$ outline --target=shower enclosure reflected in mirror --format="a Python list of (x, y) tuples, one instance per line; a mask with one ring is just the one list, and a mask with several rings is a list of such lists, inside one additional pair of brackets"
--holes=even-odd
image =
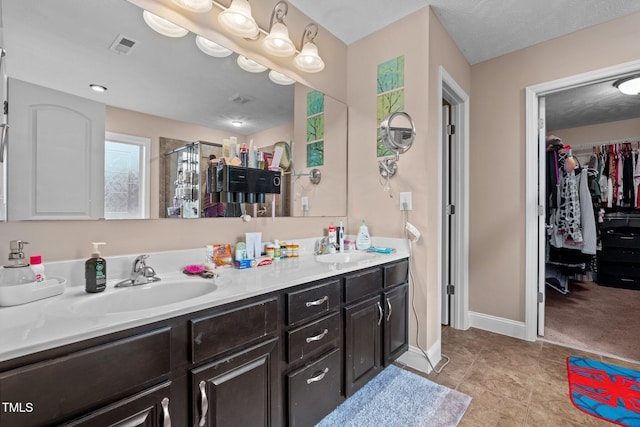
[[(283, 87), (270, 81), (266, 73), (247, 73), (238, 68), (235, 54), (225, 58), (216, 58), (206, 55), (197, 48), (193, 32), (179, 39), (169, 39), (151, 30), (143, 21), (141, 8), (126, 0), (58, 0), (51, 2), (36, 0), (2, 0), (3, 41), (7, 54), (6, 71), (9, 81), (21, 81), (91, 103), (104, 111), (101, 120), (104, 131), (147, 139), (151, 142), (146, 154), (146, 166), (150, 172), (148, 182), (121, 185), (115, 190), (106, 188), (109, 180), (105, 175), (104, 138), (80, 156), (74, 148), (73, 162), (53, 144), (46, 148), (57, 160), (46, 165), (52, 173), (63, 176), (62, 180), (86, 184), (86, 197), (77, 203), (104, 204), (105, 189), (125, 201), (134, 196), (131, 188), (150, 188), (146, 194), (147, 218), (167, 217), (167, 206), (159, 200), (165, 196), (165, 177), (162, 165), (165, 152), (159, 147), (161, 137), (194, 143), (201, 140), (220, 145), (225, 138), (236, 137), (239, 143), (270, 146), (279, 141), (292, 141), (292, 164), (288, 172), (290, 184), (279, 215), (346, 216), (346, 169), (347, 107), (326, 96), (322, 139), (309, 139), (307, 130), (309, 94), (312, 89), (298, 83)], [(8, 202), (9, 220), (105, 218), (104, 208), (70, 209), (69, 205), (55, 206), (59, 198), (51, 197), (45, 213), (35, 211), (33, 205), (22, 206), (25, 196), (43, 192), (34, 170), (28, 171), (21, 158), (47, 160), (47, 152), (12, 125), (9, 131), (7, 168), (9, 187)], [(314, 168), (322, 169), (323, 181), (318, 187), (308, 185), (308, 179), (293, 176), (295, 172), (308, 172)], [(108, 90), (99, 94), (88, 89), (91, 83), (103, 84)], [(302, 196), (308, 199), (308, 210), (300, 210)], [(16, 120), (17, 111), (10, 109), (9, 123)], [(232, 126), (231, 121), (242, 122), (242, 127)], [(23, 179), (27, 172), (35, 178)], [(58, 214), (66, 211), (74, 211), (71, 215)], [(131, 47), (123, 52), (123, 43)], [(20, 153), (20, 145), (29, 147)], [(249, 215), (254, 207), (247, 205)], [(256, 206), (260, 213), (265, 206)], [(85, 112), (79, 107), (78, 116)], [(201, 208), (199, 216), (206, 216)]]

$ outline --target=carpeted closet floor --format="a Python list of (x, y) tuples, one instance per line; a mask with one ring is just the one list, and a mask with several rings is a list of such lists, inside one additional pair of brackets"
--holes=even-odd
[(548, 287), (546, 291), (545, 318), (545, 331), (544, 338), (551, 341), (590, 350), (590, 351), (607, 353), (635, 361), (640, 361), (640, 340), (637, 335), (640, 330), (640, 291), (600, 286), (593, 282), (570, 281), (568, 294), (564, 295)]

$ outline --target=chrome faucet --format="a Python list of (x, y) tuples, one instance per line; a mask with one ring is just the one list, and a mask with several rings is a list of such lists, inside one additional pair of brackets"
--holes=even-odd
[(321, 239), (316, 241), (314, 249), (314, 255), (319, 255), (328, 253), (335, 252), (335, 245), (331, 242), (330, 241), (328, 236), (326, 236)]
[(115, 287), (126, 287), (133, 286), (155, 282), (160, 280), (160, 278), (156, 276), (155, 270), (150, 266), (146, 265), (146, 259), (150, 256), (145, 254), (143, 255), (137, 256), (133, 262), (129, 279), (126, 279), (116, 284)]

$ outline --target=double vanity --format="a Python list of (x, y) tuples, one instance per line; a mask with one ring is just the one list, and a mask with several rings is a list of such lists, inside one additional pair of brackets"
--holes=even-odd
[[(408, 246), (403, 239), (387, 239), (373, 243), (397, 248), (393, 254), (355, 253), (311, 255), (312, 241), (301, 241), (301, 256), (246, 270), (223, 270), (215, 280), (181, 274), (180, 267), (204, 257), (203, 250), (151, 254), (148, 260), (162, 280), (151, 284), (125, 288), (113, 288), (111, 279), (105, 293), (88, 295), (78, 280), (75, 261), (46, 267), (57, 272), (67, 271), (70, 285), (62, 295), (21, 306), (0, 308), (0, 421), (0, 425), (40, 426), (49, 425), (90, 426), (312, 426), (408, 349)], [(108, 268), (117, 274), (124, 271), (131, 257), (108, 258)]]

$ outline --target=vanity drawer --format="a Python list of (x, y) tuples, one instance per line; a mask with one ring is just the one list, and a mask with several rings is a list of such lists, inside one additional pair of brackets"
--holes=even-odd
[(32, 426), (58, 424), (63, 421), (82, 415), (157, 383), (170, 372), (170, 328), (163, 328), (155, 331), (119, 340), (103, 345), (8, 371), (0, 374), (0, 400), (20, 403), (24, 406), (31, 403), (32, 412), (1, 412), (2, 426)]
[(191, 320), (189, 324), (191, 336), (191, 359), (192, 363), (200, 362), (222, 353), (250, 343), (277, 331), (277, 325), (278, 303), (276, 297), (252, 304), (224, 311), (213, 315)]
[(374, 269), (368, 270), (351, 275), (345, 277), (345, 302), (349, 303), (366, 296), (381, 291), (383, 286), (383, 277), (381, 268), (376, 268)]
[(315, 362), (287, 375), (288, 388), (289, 416), (289, 426), (309, 426), (314, 425), (339, 405), (344, 400), (341, 388), (341, 354), (340, 349), (335, 349)]
[(395, 286), (402, 284), (407, 283), (408, 279), (409, 270), (409, 264), (408, 260), (404, 260), (399, 262), (385, 266), (383, 267), (384, 271), (384, 287), (387, 288)]
[(287, 293), (287, 321), (290, 326), (298, 323), (338, 309), (340, 305), (340, 282), (336, 280), (298, 291)]
[(287, 332), (288, 341), (287, 354), (289, 363), (329, 349), (330, 346), (334, 345), (340, 336), (340, 317), (338, 311), (332, 314), (309, 324)]

